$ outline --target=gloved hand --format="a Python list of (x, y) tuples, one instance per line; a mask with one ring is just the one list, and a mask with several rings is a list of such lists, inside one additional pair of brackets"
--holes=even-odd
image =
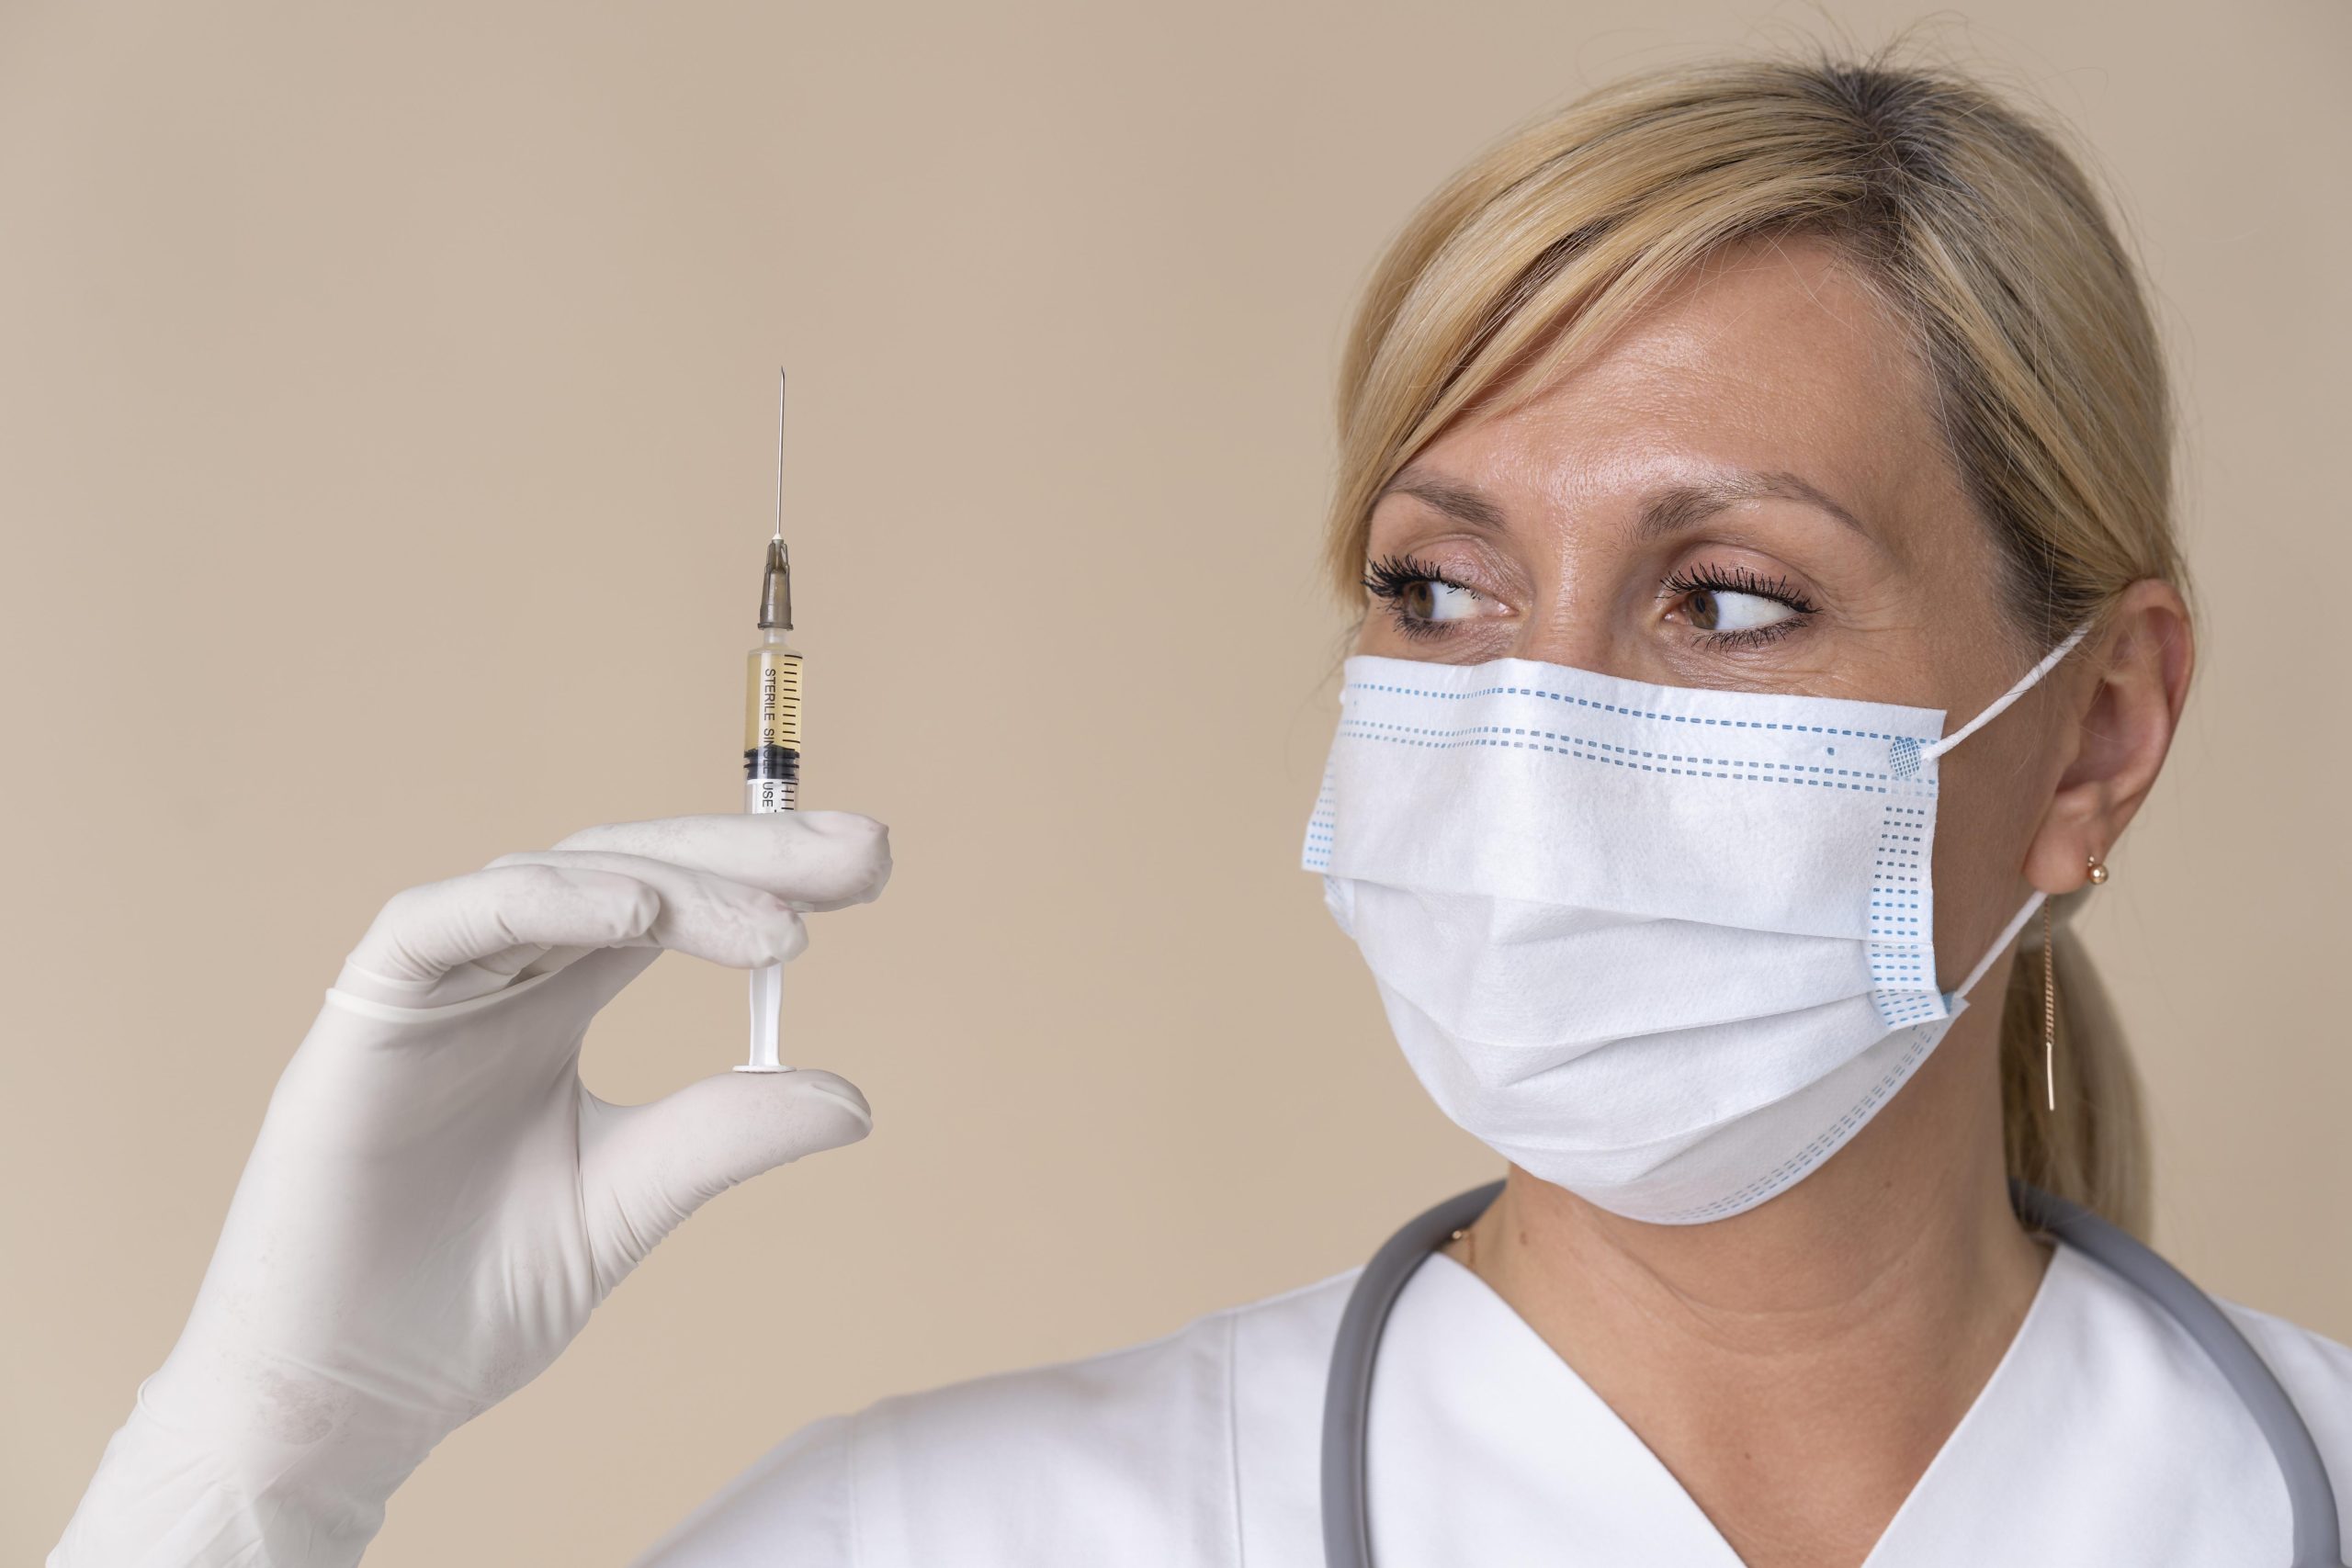
[(871, 1116), (856, 1088), (828, 1073), (717, 1074), (647, 1106), (611, 1106), (582, 1087), (577, 1066), (583, 1033), (598, 1010), (666, 948), (747, 969), (793, 957), (806, 943), (799, 913), (872, 900), (890, 871), (886, 829), (856, 814), (810, 812), (678, 818), (588, 829), (556, 848), (395, 896), (354, 951), (277, 1087), (187, 1325), (163, 1368), (148, 1379), (50, 1562), (53, 1568), (322, 1567), (356, 1562), (382, 1522), (384, 1501), (443, 1436), (537, 1376), (581, 1330), (593, 1308), (681, 1221), (718, 1192), (780, 1163), (862, 1138)]

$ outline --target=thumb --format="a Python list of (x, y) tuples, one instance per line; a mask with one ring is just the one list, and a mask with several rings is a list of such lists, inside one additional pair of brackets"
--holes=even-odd
[(872, 1127), (871, 1112), (862, 1093), (849, 1081), (820, 1069), (797, 1069), (777, 1074), (724, 1073), (693, 1083), (658, 1100), (639, 1106), (613, 1106), (582, 1090), (580, 1117), (582, 1202), (601, 1293), (610, 1291), (661, 1239), (716, 1194), (778, 1165), (863, 1139)]

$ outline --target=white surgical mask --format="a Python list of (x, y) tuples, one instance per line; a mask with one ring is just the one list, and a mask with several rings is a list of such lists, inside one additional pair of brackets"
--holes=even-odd
[(1843, 1145), (1907, 1079), (1965, 1005), (1965, 995), (2041, 904), (2035, 893), (1951, 993), (1938, 988), (1930, 870), (1940, 756), (2014, 702), (2083, 638), (2079, 628), (1971, 723), (1945, 737), (1941, 711), (1815, 697), (1656, 686), (1516, 658), (1463, 666), (1362, 655), (1346, 660), (1340, 721), (1305, 841), (1304, 866), (1325, 874), (1326, 903), (1365, 955), (1399, 1043), (1424, 1086), (1452, 1119), (1516, 1165), (1617, 1213), (1654, 1223), (1693, 1224), (1739, 1213), (1786, 1190)]

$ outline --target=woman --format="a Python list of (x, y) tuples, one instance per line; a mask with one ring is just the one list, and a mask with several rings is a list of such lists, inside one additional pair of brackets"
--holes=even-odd
[[(1330, 561), (1363, 617), (1306, 861), (1364, 953), (1415, 1071), (1447, 1111), (1510, 1162), (1499, 1197), (1468, 1201), (1440, 1254), (1401, 1274), (1360, 1434), (1371, 1552), (1380, 1562), (1797, 1564), (2281, 1562), (2324, 1540), (2329, 1495), (2289, 1483), (2243, 1389), (2154, 1295), (2018, 1217), (2008, 1179), (2142, 1229), (2149, 1179), (2131, 1071), (2081, 954), (2052, 944), (2155, 782), (2188, 693), (2193, 646), (2169, 518), (2169, 420), (2161, 361), (2133, 271), (2078, 170), (2046, 134), (1964, 81), (1885, 66), (1740, 62), (1629, 80), (1508, 139), (1436, 193), (1376, 273), (1346, 356)], [(53, 1563), (356, 1562), (392, 1491), (442, 1435), (537, 1374), (662, 1235), (725, 1186), (865, 1133), (863, 1098), (830, 1074), (718, 1077), (641, 1109), (606, 1106), (578, 1083), (579, 1041), (596, 1011), (665, 947), (749, 967), (797, 951), (801, 913), (875, 897), (890, 866), (879, 824), (818, 813), (607, 827), (393, 899), (359, 943), (280, 1085), (187, 1331), (114, 1441)], [(1348, 1460), (1323, 1471), (1328, 1375), (1355, 1278), (1342, 1275), (1110, 1356), (888, 1402), (795, 1435), (653, 1549), (651, 1563), (1310, 1563), (1353, 1531)], [(2337, 1487), (2352, 1475), (2352, 1351), (2235, 1306), (2225, 1314), (2281, 1386)]]

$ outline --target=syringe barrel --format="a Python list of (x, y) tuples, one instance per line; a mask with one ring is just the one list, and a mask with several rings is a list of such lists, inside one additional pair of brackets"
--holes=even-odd
[(747, 699), (744, 751), (747, 812), (754, 813), (797, 809), (800, 758), (801, 654), (784, 645), (781, 631), (770, 631), (764, 642), (749, 652), (747, 665)]

